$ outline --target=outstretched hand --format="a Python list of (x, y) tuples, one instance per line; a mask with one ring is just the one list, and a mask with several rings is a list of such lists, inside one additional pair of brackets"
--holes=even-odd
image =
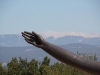
[(23, 31), (25, 32), (22, 32), (22, 35), (28, 43), (40, 48), (44, 47), (43, 46), (43, 43), (44, 39), (38, 34), (34, 32), (30, 33), (32, 32)]

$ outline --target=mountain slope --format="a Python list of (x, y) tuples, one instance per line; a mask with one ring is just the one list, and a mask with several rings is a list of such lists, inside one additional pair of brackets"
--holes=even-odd
[[(4, 62), (3, 63), (10, 61), (12, 58), (13, 57), (18, 57), (16, 58), (20, 57), (24, 58), (28, 58), (28, 60), (32, 60), (30, 59), (34, 58), (40, 61), (44, 59), (43, 58), (46, 56), (49, 56), (51, 58), (51, 62), (54, 63), (56, 60), (57, 62), (57, 60), (44, 51), (39, 48), (32, 46), (27, 46), (25, 47), (0, 47), (0, 62)], [(100, 60), (100, 47), (95, 45), (90, 45), (84, 44), (74, 43), (74, 44), (60, 45), (60, 47), (61, 47), (72, 52), (77, 54), (77, 51), (80, 53), (92, 54), (90, 53), (95, 54), (96, 54), (98, 58), (99, 62)]]

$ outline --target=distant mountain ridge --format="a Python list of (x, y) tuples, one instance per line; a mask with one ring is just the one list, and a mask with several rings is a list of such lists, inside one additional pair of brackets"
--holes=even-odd
[[(28, 58), (26, 59), (31, 60), (32, 58), (36, 58), (35, 59), (40, 61), (43, 60), (44, 57), (47, 56), (50, 58), (51, 58), (52, 62), (51, 60), (52, 63), (59, 61), (57, 60), (44, 51), (39, 48), (33, 46), (27, 43), (21, 35), (11, 34), (7, 34), (5, 35), (0, 35), (0, 62), (5, 63), (9, 62), (12, 58), (12, 57), (16, 57), (19, 58), (17, 57)], [(59, 46), (74, 53), (77, 53), (77, 51), (80, 53), (92, 54), (96, 54), (99, 61), (100, 61), (100, 39), (99, 37), (89, 38), (81, 36), (70, 36), (66, 35), (68, 36), (60, 37), (55, 39), (55, 37), (51, 37), (45, 38), (44, 39), (49, 42)]]
[[(94, 37), (96, 38), (87, 38), (80, 36), (63, 36), (65, 37), (61, 37), (54, 39), (56, 38), (52, 37), (44, 38), (45, 40), (49, 42), (57, 45), (61, 45), (75, 43), (79, 43), (93, 45), (100, 45), (100, 38), (98, 37), (99, 38)], [(29, 45), (24, 39), (21, 35), (11, 34), (6, 35), (8, 34), (4, 35), (0, 35), (0, 47), (14, 47), (18, 46), (16, 47), (23, 46), (29, 46)]]
[[(36, 58), (35, 59), (40, 61), (43, 60), (44, 57), (47, 56), (50, 58), (51, 58), (52, 63), (57, 62), (57, 60), (44, 51), (39, 48), (38, 48), (34, 46), (28, 46), (24, 47), (0, 47), (0, 62), (6, 63), (10, 61), (12, 58), (13, 57), (17, 57), (18, 58), (19, 57), (26, 58), (30, 61), (32, 58)], [(76, 54), (78, 53), (76, 52), (81, 53), (92, 54), (90, 53), (95, 54), (96, 54), (96, 55), (98, 59), (99, 62), (100, 60), (100, 46), (95, 45), (91, 45), (76, 43), (72, 43), (74, 44), (60, 45), (59, 46), (67, 50)]]
[(79, 43), (93, 45), (100, 45), (100, 38), (87, 38), (80, 36), (63, 36), (65, 37), (60, 37), (56, 39), (53, 38), (55, 37), (50, 37), (46, 39), (48, 41), (54, 44), (61, 45), (75, 43)]

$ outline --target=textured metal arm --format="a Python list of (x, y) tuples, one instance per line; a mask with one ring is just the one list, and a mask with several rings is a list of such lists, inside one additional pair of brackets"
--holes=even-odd
[(91, 73), (95, 75), (100, 75), (100, 62), (92, 61), (87, 60), (69, 51), (64, 49), (52, 44), (47, 42), (44, 40), (43, 39), (41, 36), (34, 32), (30, 33), (30, 32), (23, 31), (25, 32), (22, 32), (22, 35), (28, 43), (40, 48), (41, 48), (46, 52), (55, 58), (61, 61), (61, 62), (65, 62), (64, 63), (76, 68), (80, 69), (87, 72)]
[(69, 51), (59, 47), (55, 45), (49, 43), (45, 41), (43, 42), (44, 48), (41, 48), (55, 58), (61, 61), (61, 62), (65, 62), (64, 63), (76, 68), (80, 69), (87, 72), (91, 73), (95, 75), (100, 75), (100, 62), (92, 61), (87, 60), (71, 52), (69, 52)]

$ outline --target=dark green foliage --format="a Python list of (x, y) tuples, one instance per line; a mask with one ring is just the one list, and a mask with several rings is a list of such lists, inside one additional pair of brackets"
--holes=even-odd
[(6, 73), (6, 69), (2, 66), (2, 63), (0, 63), (0, 75), (6, 75), (7, 71)]
[(12, 74), (16, 75), (19, 74), (20, 70), (18, 61), (16, 57), (15, 58), (11, 58), (13, 59), (7, 64), (8, 70), (8, 75), (14, 75)]
[[(93, 75), (88, 73), (87, 73), (78, 69), (72, 67), (61, 62), (61, 63), (59, 62), (55, 63), (52, 65), (50, 65), (50, 59), (46, 56), (42, 62), (39, 62), (34, 59), (33, 59), (29, 62), (28, 63), (27, 59), (22, 59), (20, 56), (18, 61), (16, 57), (15, 58), (11, 58), (13, 59), (7, 64), (7, 69), (1, 65), (3, 64), (1, 62), (0, 65), (0, 75)], [(96, 55), (91, 54), (87, 55), (86, 54), (82, 54), (76, 53), (82, 57), (87, 58), (85, 59), (97, 61)]]

